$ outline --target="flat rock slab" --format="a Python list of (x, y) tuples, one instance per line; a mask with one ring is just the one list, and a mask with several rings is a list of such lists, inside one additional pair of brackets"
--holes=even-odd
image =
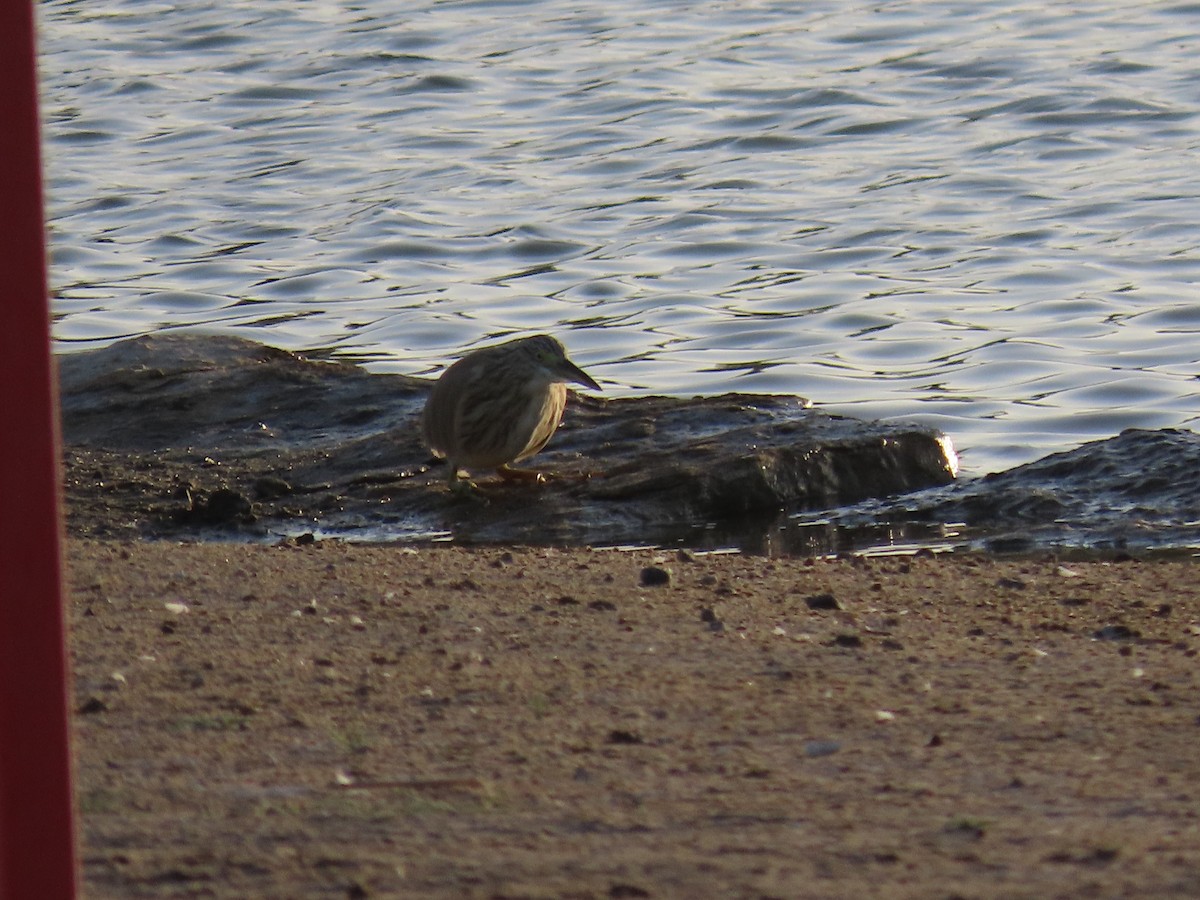
[(908, 524), (953, 523), (967, 545), (996, 552), (1020, 552), (1055, 547), (1101, 551), (1185, 550), (1200, 546), (1200, 435), (1187, 429), (1131, 429), (1009, 470), (900, 497), (857, 504), (822, 515), (821, 522), (853, 531), (885, 521), (900, 529)]
[(420, 440), (419, 417), (432, 381), (400, 375), (372, 374), (351, 364), (314, 360), (235, 337), (167, 332), (58, 358), (65, 441), (68, 524), (73, 533), (86, 535), (244, 537), (314, 533), (385, 539), (445, 537), (476, 542), (636, 543), (681, 540), (711, 531), (736, 530), (785, 510), (824, 509), (950, 483), (956, 464), (947, 440), (931, 429), (830, 416), (790, 396), (732, 394), (700, 398), (572, 396), (565, 421), (547, 450), (530, 462), (554, 476), (545, 486), (487, 484), (474, 496), (453, 496), (445, 487), (446, 469), (432, 459)]

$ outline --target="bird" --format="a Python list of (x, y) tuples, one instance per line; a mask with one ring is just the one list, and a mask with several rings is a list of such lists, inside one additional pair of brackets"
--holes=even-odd
[(435, 457), (448, 460), (450, 489), (461, 489), (460, 467), (473, 472), (493, 468), (502, 479), (543, 482), (546, 476), (539, 472), (510, 468), (510, 464), (532, 457), (545, 446), (559, 426), (566, 404), (566, 384), (578, 384), (600, 392), (601, 386), (568, 358), (564, 346), (552, 335), (540, 334), (474, 350), (449, 366), (436, 381), (424, 407), (422, 425), (424, 441)]

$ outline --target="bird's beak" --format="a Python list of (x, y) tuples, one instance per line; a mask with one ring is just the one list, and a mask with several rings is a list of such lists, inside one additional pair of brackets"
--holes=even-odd
[(590, 388), (596, 391), (602, 391), (601, 386), (597, 382), (581, 369), (569, 360), (563, 360), (558, 373), (571, 383), (579, 384)]

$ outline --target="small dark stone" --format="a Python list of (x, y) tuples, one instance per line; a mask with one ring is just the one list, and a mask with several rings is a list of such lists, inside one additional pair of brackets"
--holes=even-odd
[(643, 739), (636, 732), (620, 729), (615, 729), (609, 732), (607, 743), (614, 744), (623, 744), (627, 745), (638, 744), (643, 744)]
[(1133, 640), (1139, 636), (1138, 632), (1124, 625), (1119, 624), (1103, 626), (1093, 633), (1093, 637), (1098, 640), (1108, 640), (1112, 641)]
[(809, 758), (817, 758), (831, 755), (839, 751), (841, 748), (840, 742), (832, 740), (814, 740), (806, 743), (803, 749), (804, 755)]
[(842, 633), (836, 636), (833, 641), (834, 646), (852, 648), (857, 648), (863, 645), (862, 639), (858, 635)]
[(676, 554), (676, 559), (680, 562), (690, 563), (695, 561), (695, 556), (690, 550), (680, 548)]
[(1173, 605), (1169, 603), (1161, 603), (1156, 609), (1154, 614), (1159, 617), (1165, 618), (1170, 616), (1173, 610)]
[(708, 623), (708, 627), (711, 632), (717, 633), (725, 631), (725, 626), (723, 622), (719, 620), (715, 620)]
[(933, 748), (942, 746), (943, 740), (939, 734), (933, 734), (925, 746)]
[(164, 622), (160, 627), (160, 632), (166, 635), (174, 634), (176, 629), (172, 623), (168, 622)]
[(588, 603), (588, 608), (597, 611), (615, 611), (617, 608), (615, 604), (606, 600), (595, 600)]
[(943, 833), (962, 836), (974, 840), (982, 839), (987, 831), (984, 823), (971, 819), (958, 819), (947, 823), (943, 828)]
[(704, 622), (712, 622), (717, 621), (717, 616), (712, 608), (703, 608), (700, 613), (700, 619)]
[(555, 602), (560, 606), (575, 606), (579, 605), (579, 601), (568, 595), (564, 595), (557, 598)]
[(670, 570), (655, 566), (647, 566), (642, 569), (640, 573), (640, 584), (647, 587), (654, 586), (663, 586), (671, 584), (671, 574)]
[(808, 596), (804, 601), (810, 610), (839, 610), (843, 609), (832, 593), (827, 592)]
[(651, 896), (649, 892), (637, 886), (628, 884), (618, 883), (611, 886), (607, 895), (612, 898), (647, 898)]
[(100, 699), (94, 696), (88, 698), (84, 703), (77, 708), (77, 713), (83, 715), (92, 714), (107, 711), (109, 707)]
[(294, 543), (298, 546), (307, 546), (315, 543), (316, 539), (314, 535), (310, 532), (306, 532), (306, 533), (299, 535), (294, 538)]
[(1001, 587), (1012, 590), (1020, 590), (1025, 588), (1026, 584), (1022, 579), (1013, 577), (1006, 577), (998, 578), (997, 585)]

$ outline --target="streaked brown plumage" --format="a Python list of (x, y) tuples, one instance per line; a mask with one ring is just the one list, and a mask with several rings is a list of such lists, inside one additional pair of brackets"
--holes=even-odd
[(527, 459), (542, 449), (559, 426), (566, 403), (566, 383), (577, 383), (599, 391), (600, 385), (568, 359), (561, 343), (549, 335), (538, 335), (472, 351), (445, 370), (433, 387), (424, 410), (422, 423), (425, 442), (436, 456), (448, 459), (452, 487), (461, 467), (469, 470), (496, 469), (502, 477), (540, 477), (536, 474), (510, 469), (508, 464)]

